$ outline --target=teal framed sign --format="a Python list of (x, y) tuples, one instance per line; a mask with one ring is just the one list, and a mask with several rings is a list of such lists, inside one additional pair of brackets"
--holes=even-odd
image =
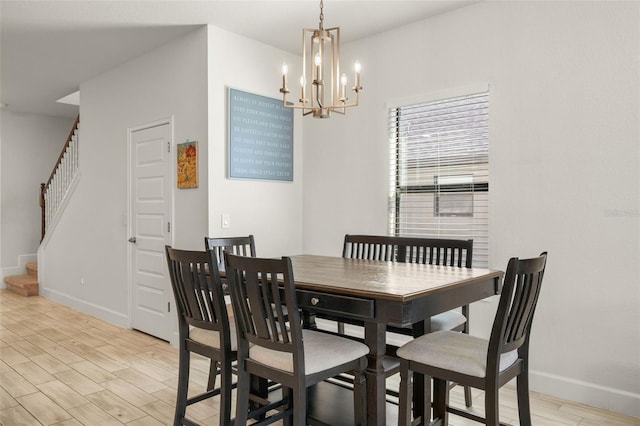
[(228, 92), (229, 142), (229, 156), (228, 169), (230, 178), (271, 180), (280, 181), (293, 181), (293, 109), (284, 108), (281, 100), (271, 98), (229, 88)]

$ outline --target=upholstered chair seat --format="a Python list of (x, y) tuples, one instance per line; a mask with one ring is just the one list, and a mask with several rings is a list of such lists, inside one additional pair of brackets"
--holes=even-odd
[[(448, 331), (438, 331), (413, 339), (397, 351), (398, 356), (405, 359), (443, 369), (456, 371), (463, 374), (482, 378), (486, 376), (487, 353), (489, 344), (488, 340), (461, 333)], [(509, 352), (501, 354), (499, 371), (503, 371), (517, 361), (518, 357), (517, 349)]]
[(464, 325), (467, 319), (460, 311), (451, 310), (431, 317), (431, 332), (443, 330), (453, 330)]
[[(218, 331), (202, 329), (200, 328), (190, 327), (189, 335), (192, 340), (214, 348), (220, 349), (221, 345), (220, 340), (220, 334)], [(230, 343), (232, 351), (237, 351), (237, 339), (236, 326), (235, 322), (229, 322), (230, 334)]]
[[(304, 329), (302, 333), (304, 344), (304, 365), (306, 374), (314, 374), (328, 369), (336, 365), (347, 363), (360, 358), (369, 353), (368, 347), (362, 343), (325, 333)], [(292, 354), (255, 345), (249, 348), (249, 358), (262, 364), (287, 372), (293, 372), (293, 358)]]

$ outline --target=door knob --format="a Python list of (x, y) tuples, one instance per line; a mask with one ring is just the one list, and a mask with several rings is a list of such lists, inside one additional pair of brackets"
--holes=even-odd
[(128, 240), (128, 242), (132, 243), (136, 243), (136, 237), (134, 236), (135, 237), (130, 237)]

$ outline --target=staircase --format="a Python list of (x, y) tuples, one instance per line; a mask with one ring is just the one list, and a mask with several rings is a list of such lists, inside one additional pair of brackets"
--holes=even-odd
[(21, 275), (6, 276), (4, 280), (8, 290), (12, 291), (26, 297), (33, 296), (38, 296), (39, 292), (38, 287), (38, 270), (36, 262), (31, 262), (26, 264), (26, 268), (27, 274)]
[(40, 193), (41, 221), (41, 241), (44, 239), (46, 231), (50, 230), (57, 220), (60, 209), (66, 201), (67, 194), (72, 186), (78, 170), (78, 162), (79, 114), (75, 121), (64, 146), (47, 182), (41, 184)]

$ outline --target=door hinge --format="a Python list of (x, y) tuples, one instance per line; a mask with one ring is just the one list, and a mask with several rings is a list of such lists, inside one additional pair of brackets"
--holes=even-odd
[(167, 306), (168, 312), (172, 312), (170, 310), (170, 303), (169, 301), (167, 305), (169, 306)]
[(171, 224), (169, 221), (167, 224), (167, 232), (171, 232)]
[(170, 153), (171, 151), (171, 143), (169, 140), (167, 143), (168, 152)]

